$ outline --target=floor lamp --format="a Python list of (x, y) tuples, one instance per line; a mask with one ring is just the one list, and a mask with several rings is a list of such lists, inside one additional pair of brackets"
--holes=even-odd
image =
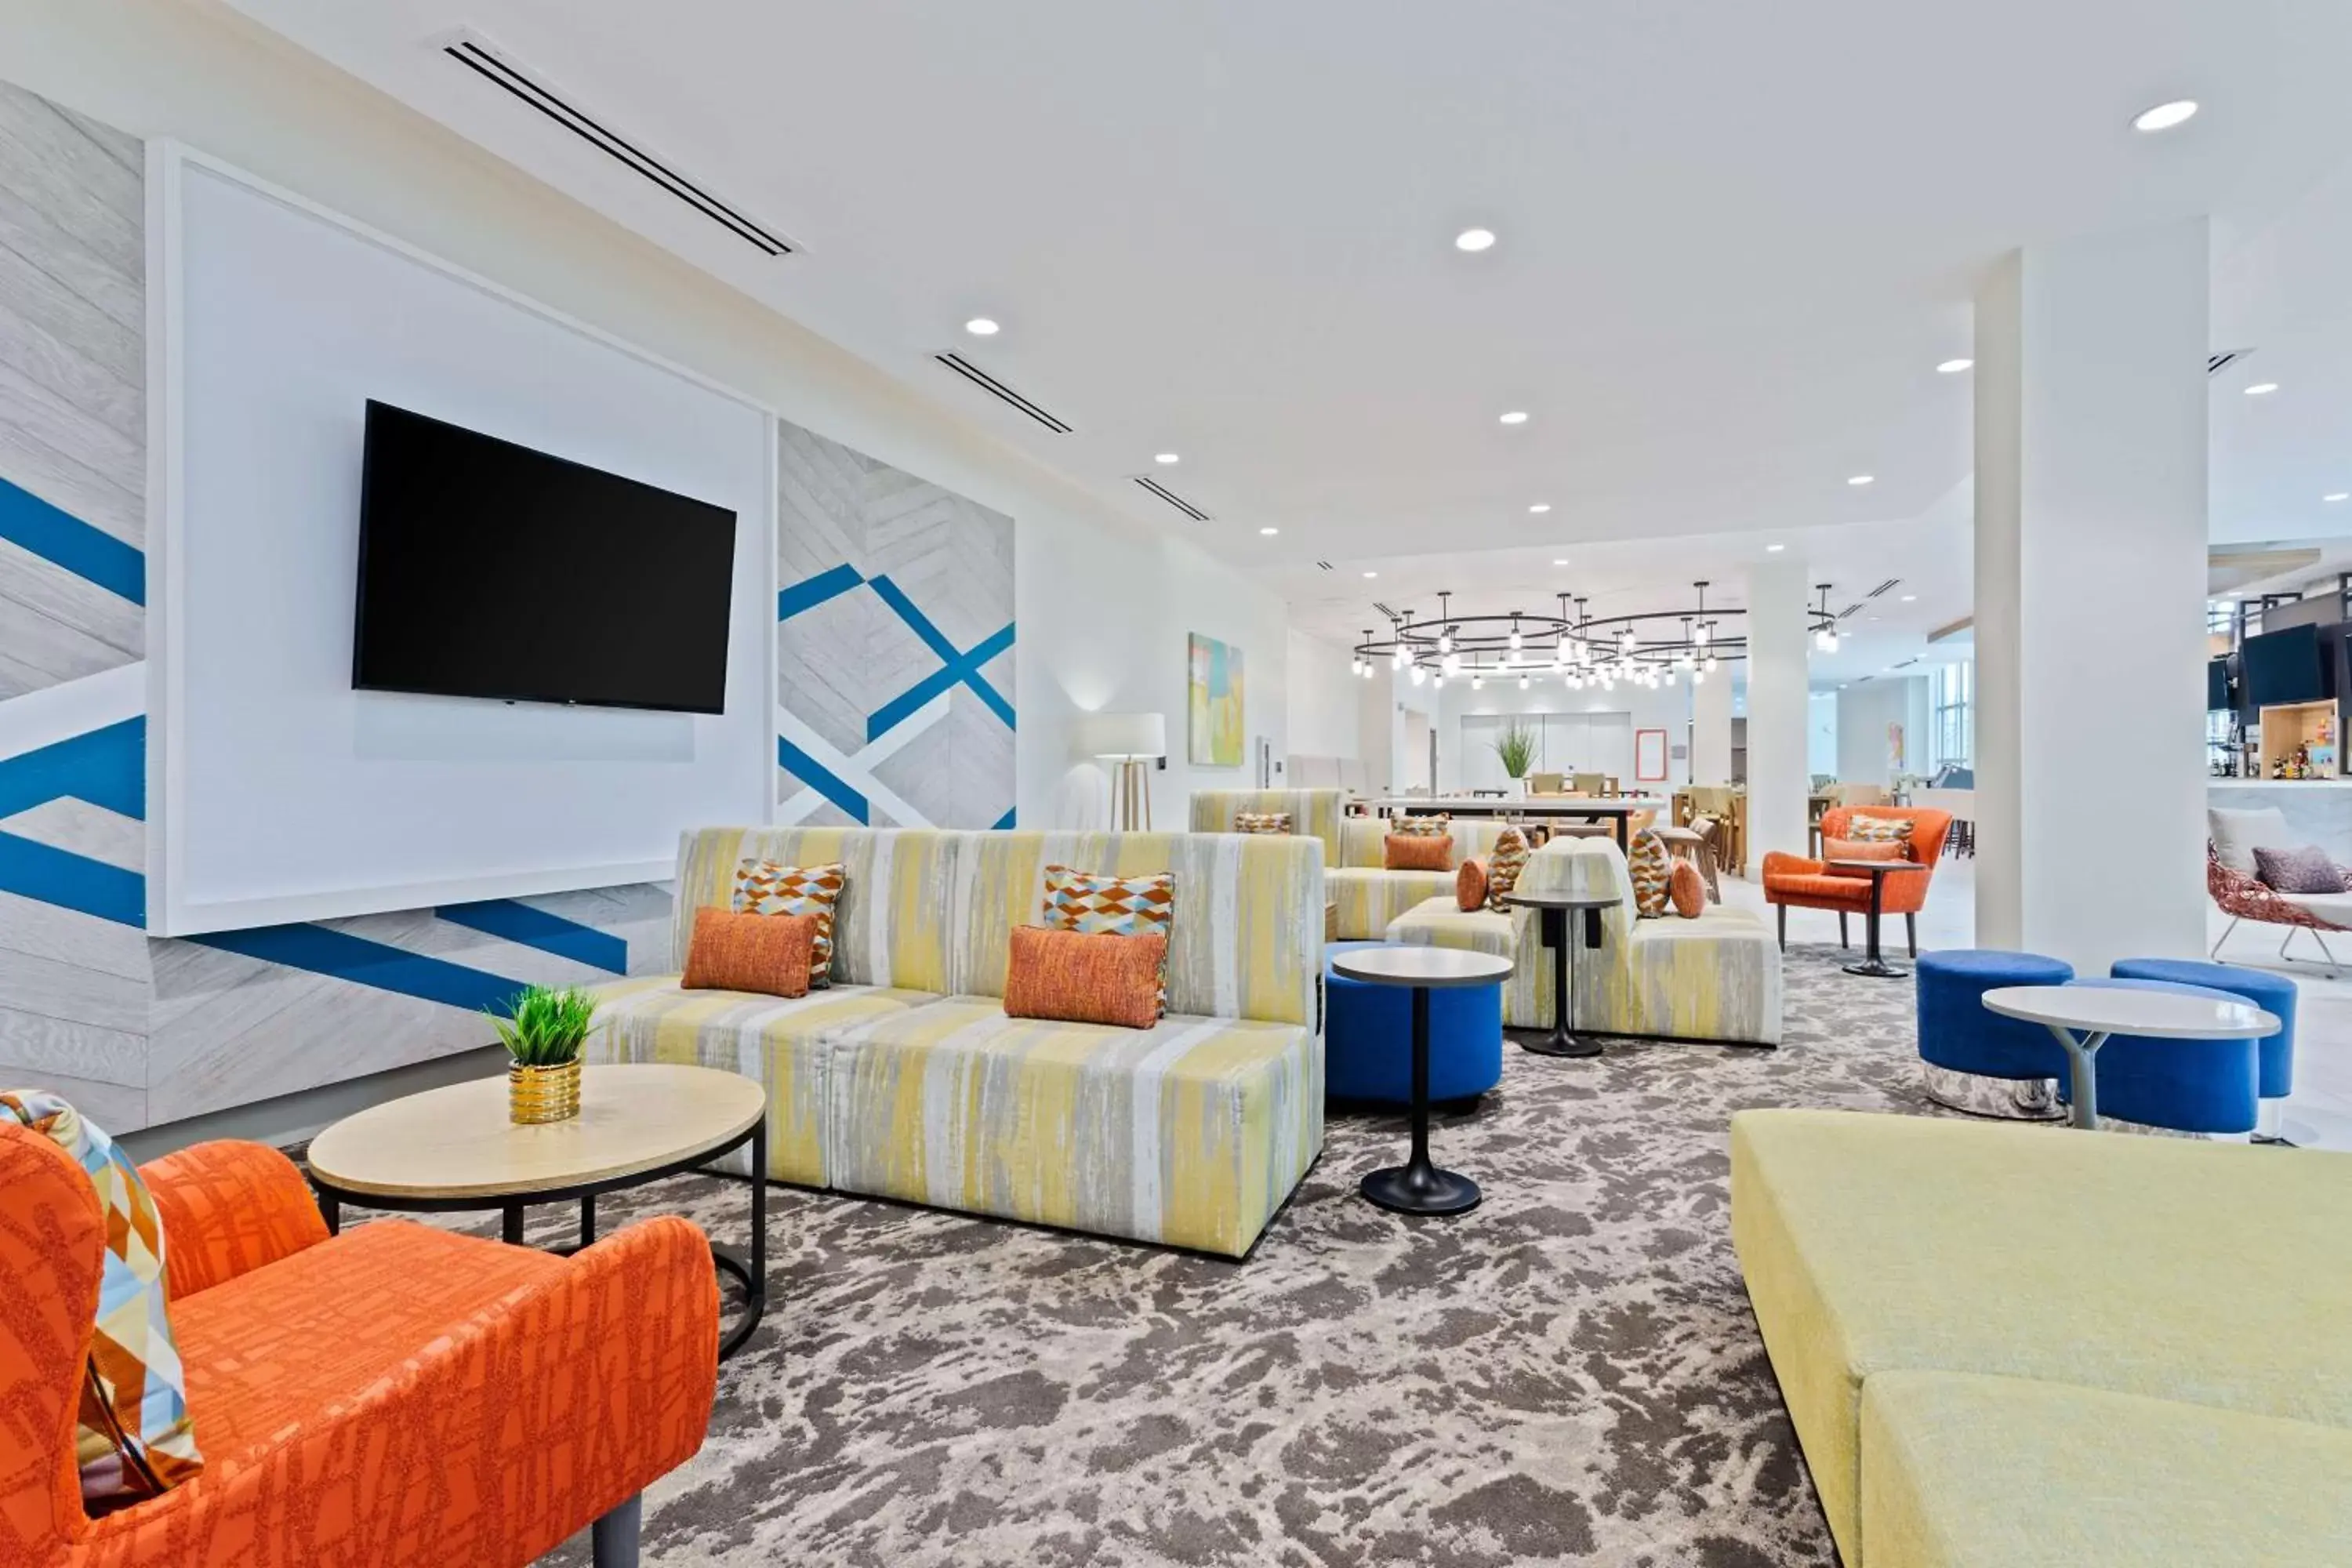
[(1163, 714), (1154, 712), (1131, 714), (1095, 713), (1084, 716), (1079, 737), (1081, 752), (1113, 766), (1113, 831), (1150, 830), (1151, 825), (1148, 764), (1165, 755), (1165, 721)]

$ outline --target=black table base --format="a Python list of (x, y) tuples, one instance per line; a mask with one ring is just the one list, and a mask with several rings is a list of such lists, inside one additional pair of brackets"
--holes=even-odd
[(1429, 1036), (1430, 995), (1428, 987), (1417, 984), (1411, 989), (1412, 1049), (1412, 1148), (1406, 1165), (1379, 1169), (1363, 1177), (1359, 1187), (1364, 1198), (1383, 1208), (1401, 1213), (1436, 1215), (1457, 1215), (1476, 1207), (1483, 1194), (1471, 1178), (1435, 1167), (1429, 1155)]
[(533, 1205), (579, 1201), (580, 1225), (577, 1242), (549, 1249), (566, 1256), (593, 1244), (597, 1235), (596, 1197), (601, 1194), (685, 1173), (727, 1174), (701, 1170), (710, 1163), (749, 1143), (754, 1176), (750, 1184), (751, 1210), (748, 1249), (710, 1244), (714, 1269), (733, 1277), (744, 1289), (741, 1319), (720, 1341), (718, 1358), (724, 1363), (746, 1343), (763, 1318), (765, 1300), (767, 1134), (764, 1110), (759, 1121), (737, 1138), (676, 1163), (596, 1183), (532, 1193), (520, 1202), (468, 1197), (432, 1199), (345, 1192), (310, 1173), (329, 1233), (338, 1234), (342, 1204), (392, 1212), (464, 1212), (499, 1209), (502, 1242), (523, 1246), (526, 1208)]
[[(1549, 1035), (1539, 1039), (1520, 1039), (1521, 1049), (1536, 1055), (1562, 1058), (1590, 1058), (1603, 1056), (1603, 1047), (1596, 1040), (1578, 1037), (1570, 1028), (1569, 971), (1571, 960), (1568, 925), (1569, 909), (1561, 906), (1538, 906), (1540, 942), (1556, 954), (1554, 994), (1555, 1026)], [(1596, 907), (1584, 907), (1587, 947), (1600, 946), (1600, 910)]]
[[(1882, 956), (1881, 935), (1883, 893), (1886, 870), (1874, 870), (1870, 875), (1870, 900), (1866, 917), (1866, 942), (1864, 958), (1858, 963), (1843, 966), (1844, 973), (1863, 977), (1893, 979), (1908, 978), (1912, 971), (1887, 963)], [(1906, 861), (1889, 865), (1909, 865)]]

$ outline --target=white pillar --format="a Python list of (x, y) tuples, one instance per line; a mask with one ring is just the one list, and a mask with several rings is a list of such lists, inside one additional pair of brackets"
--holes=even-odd
[(2121, 955), (2196, 956), (2203, 947), (2203, 605), (2207, 576), (2209, 226), (2202, 217), (2016, 251), (1995, 268), (1977, 295), (1975, 373), (1976, 930), (1979, 945), (2045, 952), (2096, 974)]
[(1719, 786), (1731, 783), (1732, 741), (1732, 668), (1722, 666), (1692, 689), (1692, 725), (1688, 780), (1693, 785)]
[(1748, 840), (1751, 867), (1760, 867), (1763, 855), (1775, 850), (1801, 855), (1807, 852), (1809, 681), (1808, 575), (1803, 562), (1776, 559), (1750, 569), (1748, 577), (1747, 774), (1748, 778)]

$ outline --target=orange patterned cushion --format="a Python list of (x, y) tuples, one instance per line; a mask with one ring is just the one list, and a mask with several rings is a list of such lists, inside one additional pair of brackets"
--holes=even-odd
[(1450, 837), (1450, 815), (1411, 816), (1392, 820), (1389, 830), (1391, 835), (1410, 837)]
[(1160, 1014), (1165, 1012), (1166, 948), (1172, 940), (1173, 871), (1128, 877), (1084, 872), (1063, 865), (1049, 865), (1044, 871), (1045, 893), (1041, 918), (1044, 927), (1086, 934), (1107, 934), (1128, 937), (1155, 934), (1162, 938), (1158, 1004)]
[[(1822, 860), (1903, 861), (1908, 858), (1908, 842), (1891, 840), (1866, 840), (1842, 838), (1824, 838), (1822, 844)], [(1834, 865), (1827, 865), (1826, 874), (1865, 878), (1870, 874), (1863, 871), (1843, 869)]]
[(805, 996), (809, 990), (817, 918), (813, 915), (765, 915), (697, 909), (681, 988), (762, 993), (788, 998)]
[(1098, 934), (1024, 926), (1013, 929), (1003, 1005), (1008, 1016), (1150, 1029), (1160, 1018), (1160, 975), (1169, 939), (1158, 933), (1139, 935)]
[(1497, 834), (1487, 872), (1487, 900), (1489, 907), (1498, 912), (1507, 910), (1503, 900), (1514, 889), (1524, 870), (1530, 854), (1528, 839), (1518, 827), (1506, 826)]
[(1233, 831), (1247, 835), (1271, 835), (1288, 836), (1292, 831), (1293, 815), (1286, 812), (1272, 813), (1235, 813), (1233, 821)]
[(1456, 873), (1456, 897), (1458, 908), (1465, 913), (1484, 909), (1488, 900), (1489, 885), (1486, 865), (1482, 860), (1474, 858), (1464, 861)]
[(1669, 898), (1674, 912), (1684, 919), (1696, 919), (1705, 910), (1706, 892), (1703, 879), (1696, 866), (1686, 860), (1675, 859), (1669, 876)]
[(1451, 868), (1452, 838), (1450, 834), (1433, 837), (1427, 835), (1390, 833), (1384, 838), (1384, 868), (1391, 870), (1420, 870), (1443, 872)]
[(810, 984), (820, 989), (831, 984), (832, 934), (835, 911), (845, 883), (845, 867), (839, 862), (804, 868), (785, 866), (763, 859), (746, 859), (738, 864), (731, 906), (736, 912), (763, 915), (811, 915), (816, 918), (810, 972)]

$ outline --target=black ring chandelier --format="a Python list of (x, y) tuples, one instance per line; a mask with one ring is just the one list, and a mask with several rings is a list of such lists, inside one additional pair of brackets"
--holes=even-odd
[(1720, 634), (1721, 618), (1745, 616), (1744, 609), (1708, 610), (1704, 602), (1708, 582), (1699, 580), (1696, 607), (1593, 618), (1585, 612), (1587, 598), (1575, 597), (1576, 613), (1569, 613), (1570, 594), (1560, 592), (1559, 614), (1508, 613), (1456, 616), (1450, 612), (1450, 591), (1440, 593), (1441, 613), (1434, 620), (1417, 619), (1411, 609), (1391, 616), (1390, 636), (1381, 640), (1369, 627), (1352, 651), (1351, 673), (1369, 679), (1383, 659), (1395, 670), (1409, 670), (1413, 683), (1465, 679), (1475, 690), (1490, 679), (1515, 679), (1525, 689), (1538, 678), (1560, 678), (1569, 688), (1612, 689), (1618, 681), (1652, 687), (1674, 685), (1683, 674), (1697, 685), (1724, 660), (1746, 658), (1746, 637)]

